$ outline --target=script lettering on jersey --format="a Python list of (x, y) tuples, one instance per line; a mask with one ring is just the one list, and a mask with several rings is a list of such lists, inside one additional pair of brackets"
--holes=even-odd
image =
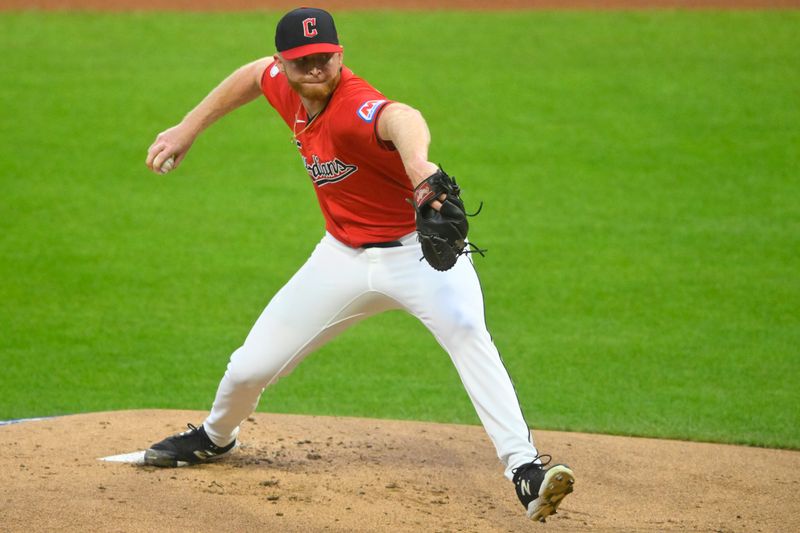
[(314, 155), (310, 164), (304, 155), (302, 158), (306, 169), (314, 184), (318, 187), (342, 181), (357, 171), (358, 167), (355, 165), (345, 163), (337, 158), (327, 161), (321, 161), (318, 156)]

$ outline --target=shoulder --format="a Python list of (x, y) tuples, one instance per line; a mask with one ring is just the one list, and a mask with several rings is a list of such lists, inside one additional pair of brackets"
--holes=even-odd
[(276, 104), (276, 100), (290, 98), (292, 91), (282, 70), (277, 61), (270, 57), (259, 62), (254, 72), (257, 76), (257, 80), (262, 92), (274, 106)]
[(358, 100), (362, 97), (373, 97), (377, 99), (385, 98), (383, 94), (375, 88), (368, 82), (354, 73), (348, 67), (342, 67), (341, 79), (339, 88), (343, 99), (352, 100)]
[(268, 56), (253, 61), (243, 66), (240, 70), (248, 74), (257, 86), (261, 86), (265, 75), (273, 65), (275, 60), (273, 56)]
[(338, 108), (342, 111), (349, 114), (354, 118), (359, 118), (365, 122), (371, 122), (376, 118), (378, 110), (390, 100), (365, 80), (357, 76), (344, 66), (342, 73), (342, 79), (337, 90)]
[(254, 73), (260, 86), (265, 89), (283, 76), (277, 62), (271, 56), (258, 61), (254, 66)]
[(299, 97), (291, 88), (288, 83), (284, 74), (279, 67), (278, 63), (271, 58), (267, 58), (259, 64), (257, 71), (258, 75), (258, 83), (262, 93), (273, 108), (275, 108), (287, 123), (290, 123), (292, 119), (292, 114), (296, 112), (299, 101)]

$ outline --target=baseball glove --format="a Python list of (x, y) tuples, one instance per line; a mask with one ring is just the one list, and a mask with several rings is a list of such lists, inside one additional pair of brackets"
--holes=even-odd
[[(460, 197), (460, 189), (454, 180), (440, 168), (437, 172), (425, 179), (415, 188), (413, 203), (416, 213), (416, 227), (424, 258), (437, 271), (446, 271), (453, 267), (460, 255), (476, 251), (482, 255), (484, 251), (477, 248), (468, 251), (466, 238), (469, 226), (466, 216), (475, 216), (466, 214), (463, 202)], [(430, 206), (433, 201), (439, 199), (443, 194), (446, 196), (439, 211)]]

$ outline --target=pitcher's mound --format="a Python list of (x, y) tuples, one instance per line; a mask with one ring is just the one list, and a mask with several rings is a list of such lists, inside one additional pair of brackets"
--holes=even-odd
[(186, 422), (200, 424), (206, 413), (191, 411), (126, 411), (70, 416), (0, 427), (0, 472), (0, 513), (5, 531), (347, 531), (679, 531), (800, 531), (800, 452), (669, 441), (543, 431), (536, 432), (538, 450), (572, 466), (576, 475), (575, 492), (565, 499), (558, 513), (543, 524), (528, 521), (481, 427), (380, 420), (265, 414), (255, 414), (242, 426), (242, 446), (227, 459), (218, 463), (173, 469), (160, 469), (98, 459), (135, 452), (185, 428)]

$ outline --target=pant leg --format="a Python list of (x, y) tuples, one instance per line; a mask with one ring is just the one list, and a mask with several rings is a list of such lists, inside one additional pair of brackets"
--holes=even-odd
[(219, 445), (224, 445), (236, 437), (240, 423), (254, 411), (264, 389), (289, 373), (307, 355), (355, 323), (373, 314), (397, 306), (381, 294), (369, 290), (368, 275), (368, 263), (362, 251), (351, 249), (327, 235), (317, 246), (305, 264), (272, 299), (258, 319), (241, 347), (234, 352), (218, 388), (212, 409), (204, 424), (208, 436)]
[(524, 418), (513, 384), (488, 331), (485, 321), (483, 296), (477, 274), (469, 258), (462, 255), (455, 267), (445, 272), (438, 272), (419, 259), (422, 255), (419, 245), (383, 250), (384, 268), (375, 286), (400, 303), (406, 310), (420, 319), (450, 356), (484, 427), (495, 446), (500, 459), (506, 467), (505, 474), (510, 480), (513, 469), (534, 459), (537, 453), (529, 428)]

